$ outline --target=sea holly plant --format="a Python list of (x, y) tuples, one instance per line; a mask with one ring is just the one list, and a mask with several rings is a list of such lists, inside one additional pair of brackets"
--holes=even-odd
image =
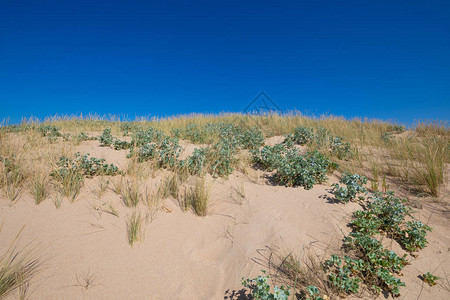
[(422, 274), (422, 280), (428, 284), (429, 286), (433, 286), (437, 284), (437, 280), (441, 278), (437, 276), (436, 276), (429, 272)]
[(200, 175), (204, 173), (206, 168), (207, 161), (207, 157), (209, 152), (209, 148), (195, 148), (192, 155), (186, 160), (187, 167), (189, 171), (191, 174)]
[(333, 136), (330, 140), (330, 152), (335, 155), (340, 159), (347, 160), (352, 157), (352, 153), (350, 143), (344, 141), (344, 138), (343, 138), (339, 136)]
[(328, 280), (330, 284), (338, 288), (342, 292), (346, 294), (355, 293), (359, 292), (360, 283), (362, 280), (356, 275), (358, 270), (363, 268), (363, 261), (356, 261), (352, 264), (348, 261), (352, 260), (348, 256), (344, 256), (344, 259), (336, 255), (332, 255), (331, 258), (324, 262), (325, 270), (331, 272), (328, 276)]
[(425, 248), (428, 242), (426, 238), (427, 232), (432, 230), (432, 228), (418, 220), (414, 220), (406, 222), (406, 229), (403, 230), (401, 234), (402, 236), (399, 241), (402, 246), (409, 251), (412, 252)]
[(330, 153), (330, 155), (335, 156), (339, 159), (346, 160), (350, 159), (353, 155), (350, 143), (346, 142), (344, 138), (340, 136), (332, 135), (330, 131), (325, 128), (319, 127), (315, 129), (311, 127), (300, 126), (295, 129), (293, 133), (286, 135), (285, 142), (288, 142), (300, 145), (306, 145), (311, 146), (322, 151), (326, 151)]
[(106, 147), (111, 146), (114, 142), (114, 138), (112, 134), (111, 133), (111, 129), (110, 128), (104, 129), (101, 135), (97, 137), (102, 147)]
[(296, 144), (301, 145), (305, 145), (309, 144), (313, 142), (316, 136), (315, 137), (314, 129), (310, 127), (301, 126), (296, 128), (292, 134), (290, 134), (286, 135), (285, 142), (289, 142), (290, 141)]
[(284, 158), (277, 167), (274, 177), (275, 181), (286, 186), (302, 186), (306, 189), (311, 189), (313, 185), (321, 183), (328, 179), (326, 175), (327, 174), (330, 163), (329, 159), (321, 154), (317, 151), (309, 152), (305, 155), (300, 154), (297, 149), (293, 148), (293, 149), (288, 150)]
[(354, 212), (350, 224), (353, 230), (344, 240), (343, 250), (349, 254), (342, 257), (334, 255), (324, 263), (325, 271), (329, 273), (328, 281), (344, 294), (356, 293), (359, 283), (363, 283), (371, 290), (378, 294), (382, 290), (388, 291), (394, 296), (400, 296), (400, 287), (406, 286), (397, 276), (408, 263), (406, 259), (406, 254), (401, 257), (394, 252), (384, 248), (381, 242), (376, 237), (383, 233), (388, 237), (395, 240), (408, 251), (413, 252), (424, 248), (427, 244), (426, 235), (432, 228), (415, 219), (412, 215), (412, 210), (406, 206), (406, 200), (399, 198), (392, 192), (383, 193), (377, 192), (368, 197), (363, 209)]
[(47, 140), (51, 142), (55, 142), (58, 137), (61, 137), (65, 139), (66, 141), (70, 136), (70, 134), (63, 135), (59, 130), (61, 129), (53, 125), (40, 125), (37, 129), (41, 134), (42, 136), (47, 138)]
[(306, 297), (307, 300), (325, 300), (329, 298), (325, 295), (323, 297), (319, 295), (320, 291), (319, 290), (316, 286), (311, 285), (307, 287), (306, 288), (307, 292), (308, 290), (309, 296)]
[(292, 148), (292, 144), (283, 143), (272, 146), (264, 146), (260, 149), (254, 149), (249, 152), (252, 154), (252, 159), (254, 163), (267, 170), (268, 171), (274, 171), (277, 167), (281, 165), (288, 150)]
[(75, 159), (71, 159), (62, 155), (57, 163), (58, 169), (51, 173), (54, 177), (63, 178), (77, 174), (88, 176), (107, 175), (114, 175), (121, 174), (117, 167), (112, 164), (106, 164), (104, 159), (101, 159), (93, 157), (89, 157), (89, 154), (82, 155), (79, 151), (75, 155)]
[(239, 135), (239, 146), (244, 149), (256, 149), (264, 145), (265, 142), (263, 133), (262, 132), (259, 128), (255, 127), (242, 131)]
[[(358, 194), (366, 194), (367, 190), (364, 186), (367, 182), (367, 178), (358, 174), (351, 174), (347, 172), (344, 172), (340, 181), (341, 184), (345, 184), (345, 186), (341, 186), (338, 184), (333, 184), (332, 192), (335, 196), (337, 201), (343, 203), (347, 203), (355, 200)], [(360, 200), (364, 200), (364, 196), (361, 195), (357, 198)]]
[(289, 286), (285, 287), (286, 286), (277, 287), (279, 286), (274, 286), (271, 292), (271, 287), (269, 283), (270, 276), (263, 270), (264, 276), (259, 275), (257, 278), (251, 279), (246, 279), (242, 278), (242, 282), (243, 286), (250, 289), (253, 299), (258, 300), (288, 300), (288, 298), (291, 294)]

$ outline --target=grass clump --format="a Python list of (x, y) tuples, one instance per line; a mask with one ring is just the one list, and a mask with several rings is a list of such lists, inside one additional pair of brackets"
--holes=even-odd
[(132, 246), (137, 242), (142, 240), (144, 236), (144, 219), (139, 212), (134, 211), (127, 221), (127, 233), (128, 243)]
[(13, 155), (9, 157), (0, 157), (0, 188), (3, 188), (3, 192), (4, 196), (8, 198), (13, 203), (19, 196), (22, 190), (23, 184), (26, 177), (15, 156)]
[(139, 185), (135, 182), (131, 182), (131, 184), (128, 180), (124, 188), (121, 192), (121, 195), (123, 203), (128, 207), (136, 207), (138, 204), (140, 200), (140, 196)]
[(210, 193), (206, 186), (205, 179), (203, 178), (197, 180), (194, 187), (192, 187), (185, 192), (185, 196), (182, 205), (182, 210), (187, 210), (187, 207), (191, 207), (194, 213), (199, 216), (206, 216), (208, 211), (208, 206), (210, 195)]
[(177, 172), (175, 172), (169, 176), (165, 177), (165, 178), (159, 187), (158, 192), (158, 196), (162, 199), (164, 199), (170, 196), (171, 196), (175, 199), (179, 199), (179, 189), (181, 182), (181, 180)]
[(31, 188), (32, 194), (35, 200), (35, 204), (38, 205), (49, 196), (48, 187), (48, 181), (46, 177), (47, 176), (40, 175), (36, 175), (33, 179), (31, 184)]
[[(15, 245), (18, 238), (23, 229), (22, 229), (10, 245), (4, 252), (0, 254), (0, 299), (4, 299), (9, 295), (16, 290), (19, 290), (19, 295), (25, 297), (31, 280), (38, 274), (41, 268), (41, 262), (36, 256), (34, 250), (32, 249), (17, 250)], [(0, 233), (3, 226), (3, 222), (0, 227)]]

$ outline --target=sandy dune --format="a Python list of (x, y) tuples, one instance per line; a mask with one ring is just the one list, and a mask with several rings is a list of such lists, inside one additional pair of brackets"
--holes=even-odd
[[(35, 206), (31, 195), (24, 194), (13, 206), (4, 198), (0, 203), (0, 219), (4, 221), (0, 244), (0, 248), (5, 249), (24, 225), (18, 246), (28, 245), (36, 246), (45, 262), (45, 268), (33, 282), (30, 299), (243, 299), (237, 296), (242, 287), (240, 278), (259, 275), (261, 269), (268, 269), (269, 249), (275, 249), (281, 253), (293, 252), (299, 255), (309, 249), (320, 255), (331, 249), (339, 249), (343, 235), (351, 231), (347, 226), (349, 214), (361, 206), (351, 203), (346, 205), (331, 203), (329, 190), (331, 183), (339, 181), (333, 175), (325, 185), (318, 185), (310, 190), (272, 185), (255, 170), (249, 170), (248, 174), (234, 172), (227, 180), (208, 177), (208, 184), (212, 194), (207, 217), (199, 217), (190, 212), (182, 212), (175, 199), (169, 198), (158, 204), (157, 208), (151, 212), (145, 230), (145, 238), (131, 247), (127, 242), (125, 217), (132, 212), (110, 188), (100, 198), (96, 192), (99, 178), (87, 180), (81, 194), (72, 205), (66, 199), (57, 210), (50, 198)], [(404, 270), (403, 280), (407, 287), (402, 289), (402, 299), (450, 299), (450, 293), (440, 286), (430, 288), (417, 277), (428, 270), (443, 278), (450, 272), (450, 224), (447, 203), (437, 204), (427, 204), (415, 215), (420, 219), (429, 223), (434, 229), (429, 235), (429, 244)], [(116, 151), (109, 148), (99, 148), (97, 140), (79, 145), (77, 150), (113, 162), (121, 168), (126, 168), (126, 150)], [(164, 171), (159, 171), (154, 178), (147, 179), (146, 183), (150, 191), (163, 177)], [(110, 203), (118, 210), (119, 218), (104, 211), (104, 203)], [(239, 195), (238, 191), (245, 191), (245, 198)], [(192, 145), (185, 145), (188, 151), (192, 151)], [(7, 299), (14, 299), (18, 296), (14, 293)], [(390, 246), (401, 252), (395, 243)]]

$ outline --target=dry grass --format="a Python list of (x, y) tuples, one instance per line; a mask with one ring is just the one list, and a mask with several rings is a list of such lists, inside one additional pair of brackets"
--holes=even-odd
[(435, 197), (438, 197), (440, 193), (440, 187), (444, 182), (446, 174), (446, 164), (449, 160), (450, 154), (449, 139), (443, 137), (433, 136), (431, 137), (412, 139), (404, 138), (396, 140), (389, 149), (389, 158), (385, 160), (388, 175), (394, 176), (406, 184), (412, 185), (417, 190)]
[[(30, 281), (38, 274), (42, 266), (41, 261), (37, 258), (35, 248), (17, 250), (16, 243), (23, 228), (22, 229), (11, 243), (9, 247), (0, 254), (0, 299), (3, 299), (16, 290), (19, 289), (19, 298), (23, 299), (26, 298), (29, 290)], [(0, 226), (0, 233), (3, 226), (3, 222)]]
[[(438, 121), (422, 121), (407, 128), (408, 132), (399, 135), (404, 126), (390, 122), (375, 120), (347, 119), (331, 116), (309, 117), (296, 112), (283, 114), (254, 115), (238, 114), (195, 114), (163, 118), (138, 118), (133, 121), (134, 125), (144, 128), (153, 127), (170, 135), (173, 129), (182, 128), (189, 124), (194, 124), (201, 127), (209, 123), (227, 122), (247, 128), (258, 126), (267, 137), (289, 133), (299, 126), (323, 127), (333, 135), (341, 136), (351, 143), (355, 156), (349, 161), (338, 161), (342, 169), (362, 173), (371, 178), (375, 187), (380, 188), (382, 178), (408, 186), (412, 193), (431, 195), (435, 197), (441, 196), (442, 185), (448, 181), (446, 171), (450, 162), (450, 130), (448, 122)], [(0, 163), (0, 186), (3, 196), (14, 202), (23, 190), (24, 183), (31, 185), (32, 178), (25, 172), (34, 161), (44, 162), (48, 165), (55, 162), (60, 156), (71, 152), (74, 138), (81, 132), (85, 132), (92, 136), (99, 134), (104, 128), (111, 128), (114, 135), (122, 136), (120, 128), (123, 120), (114, 116), (103, 117), (98, 115), (86, 116), (57, 116), (45, 119), (45, 124), (58, 126), (63, 133), (71, 133), (72, 141), (59, 138), (57, 143), (51, 143), (39, 134), (36, 129), (39, 124), (36, 120), (28, 120), (20, 125), (17, 133), (9, 133), (6, 127), (0, 127), (0, 157), (11, 157), (14, 153), (18, 171), (6, 172)], [(128, 160), (126, 175), (136, 179), (145, 180), (151, 176), (154, 177), (159, 168), (151, 161), (139, 163), (133, 157)], [(68, 178), (57, 187), (61, 193), (70, 199), (75, 199), (82, 184), (76, 180)], [(249, 171), (248, 155), (238, 159), (237, 170), (247, 174)], [(120, 181), (113, 182), (115, 193), (122, 194)], [(182, 170), (176, 170), (181, 183), (185, 181)], [(392, 142), (387, 143), (383, 137), (387, 132), (392, 138)], [(378, 170), (370, 166), (371, 162), (376, 162), (379, 166)], [(41, 174), (50, 174), (43, 165)], [(370, 149), (379, 149), (373, 156)], [(173, 194), (177, 193), (172, 188)]]
[(123, 203), (128, 207), (135, 207), (137, 206), (139, 202), (141, 197), (139, 183), (136, 181), (127, 181), (123, 190), (121, 194)]
[(48, 185), (48, 179), (46, 175), (41, 173), (39, 174), (35, 174), (35, 175), (32, 180), (31, 185), (31, 192), (35, 200), (35, 204), (38, 205), (49, 196)]
[(178, 199), (180, 195), (179, 193), (181, 182), (181, 180), (176, 172), (175, 172), (170, 175), (166, 176), (160, 185), (158, 189), (158, 196), (162, 199), (169, 198), (167, 197), (171, 196), (175, 199)]
[(327, 275), (324, 271), (321, 263), (322, 259), (315, 254), (311, 249), (306, 249), (297, 255), (293, 253), (283, 254), (278, 251), (274, 251), (273, 249), (270, 249), (269, 266), (275, 273), (275, 277), (280, 281), (291, 286), (301, 298), (298, 299), (305, 299), (305, 297), (310, 295), (306, 291), (306, 287), (313, 285), (318, 288), (321, 296), (326, 295), (330, 299), (337, 299), (338, 292), (333, 287), (328, 284)]
[(144, 237), (144, 220), (145, 220), (141, 215), (141, 213), (136, 210), (135, 210), (132, 215), (128, 218), (127, 223), (127, 235), (128, 241), (131, 246), (138, 241), (141, 241)]
[(181, 206), (183, 210), (187, 210), (187, 207), (191, 207), (194, 213), (199, 216), (206, 216), (208, 211), (208, 205), (210, 198), (210, 190), (206, 187), (205, 178), (200, 178), (202, 179), (197, 179), (195, 185), (185, 191), (184, 199)]

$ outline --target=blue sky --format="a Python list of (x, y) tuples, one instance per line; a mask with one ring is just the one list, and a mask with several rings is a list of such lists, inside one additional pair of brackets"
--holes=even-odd
[(3, 0), (0, 7), (0, 119), (9, 118), (11, 123), (20, 121), (22, 117), (90, 113), (136, 116), (164, 116), (197, 112), (215, 113), (241, 111), (262, 89), (284, 110), (297, 110), (311, 114), (328, 114), (388, 119), (411, 123), (417, 119), (450, 119), (450, 1), (212, 1), (62, 1), (37, 1)]

